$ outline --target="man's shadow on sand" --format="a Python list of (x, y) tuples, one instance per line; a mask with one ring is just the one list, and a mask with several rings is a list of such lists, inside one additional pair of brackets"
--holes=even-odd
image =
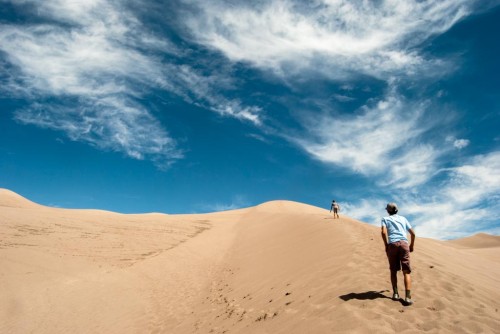
[[(384, 299), (391, 299), (392, 301), (392, 298), (387, 296), (382, 293), (387, 292), (389, 292), (389, 290), (383, 290), (379, 291), (370, 291), (359, 293), (351, 293), (344, 295), (338, 297), (344, 301), (348, 301), (353, 299), (362, 300), (373, 300), (381, 298)], [(404, 301), (403, 299), (399, 299), (399, 301), (402, 305), (407, 306)]]
[(383, 294), (383, 292), (388, 292), (388, 290), (384, 290), (380, 291), (370, 291), (359, 293), (351, 293), (344, 295), (338, 297), (344, 301), (348, 301), (353, 299), (362, 300), (376, 300), (374, 299), (384, 298), (391, 299), (391, 298)]

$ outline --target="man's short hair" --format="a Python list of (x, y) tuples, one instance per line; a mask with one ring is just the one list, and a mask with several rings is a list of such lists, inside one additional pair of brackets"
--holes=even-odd
[(394, 203), (388, 203), (386, 207), (387, 212), (390, 214), (396, 214), (398, 212), (398, 208), (396, 204)]

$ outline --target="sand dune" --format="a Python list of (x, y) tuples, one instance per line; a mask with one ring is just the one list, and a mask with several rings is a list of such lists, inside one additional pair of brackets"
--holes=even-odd
[(450, 241), (450, 244), (460, 246), (471, 248), (489, 248), (500, 247), (500, 236), (495, 236), (483, 233), (479, 233), (470, 237), (463, 238)]
[(334, 220), (327, 210), (295, 202), (276, 201), (245, 209), (217, 213), (188, 215), (167, 215), (159, 214), (129, 215), (93, 210), (72, 210), (44, 207), (31, 202), (12, 192), (0, 189), (0, 333), (330, 333), (335, 332), (358, 333), (422, 332), (439, 333), (498, 333), (500, 328), (499, 300), (500, 270), (500, 248), (494, 236), (482, 235), (452, 242), (418, 238), (413, 256), (414, 306), (407, 307), (390, 299), (390, 283), (387, 265), (378, 228), (342, 216)]

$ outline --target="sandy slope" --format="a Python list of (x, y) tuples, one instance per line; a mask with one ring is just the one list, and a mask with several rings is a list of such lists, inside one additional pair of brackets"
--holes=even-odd
[(448, 242), (419, 238), (413, 255), (414, 305), (408, 308), (388, 298), (390, 285), (386, 261), (378, 228), (343, 217), (334, 221), (326, 210), (294, 202), (277, 201), (246, 209), (199, 215), (123, 215), (104, 211), (55, 209), (37, 205), (9, 191), (0, 190), (0, 333), (321, 333), (342, 332), (373, 333), (402, 332), (460, 333), (499, 332), (500, 249), (497, 237), (480, 235), (471, 240)]
[(450, 244), (464, 247), (480, 249), (481, 248), (491, 248), (500, 247), (500, 236), (495, 236), (483, 233), (479, 233), (470, 237), (463, 238), (450, 241)]

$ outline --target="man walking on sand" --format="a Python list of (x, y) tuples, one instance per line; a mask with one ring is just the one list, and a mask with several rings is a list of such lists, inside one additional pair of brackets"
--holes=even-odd
[(333, 199), (331, 206), (330, 212), (332, 212), (333, 209), (334, 220), (336, 216), (338, 219), (339, 217), (338, 212), (340, 209), (340, 207), (338, 203), (334, 200)]
[[(405, 217), (398, 215), (398, 209), (396, 203), (389, 203), (386, 207), (389, 216), (382, 218), (381, 223), (381, 233), (390, 267), (391, 277), (391, 281), (393, 289), (393, 300), (400, 300), (397, 284), (397, 272), (402, 269), (404, 277), (404, 283), (406, 292), (404, 302), (407, 306), (413, 304), (411, 297), (411, 279), (410, 252), (414, 251), (415, 233), (410, 224)], [(409, 232), (411, 237), (410, 243), (408, 246), (407, 232)]]

